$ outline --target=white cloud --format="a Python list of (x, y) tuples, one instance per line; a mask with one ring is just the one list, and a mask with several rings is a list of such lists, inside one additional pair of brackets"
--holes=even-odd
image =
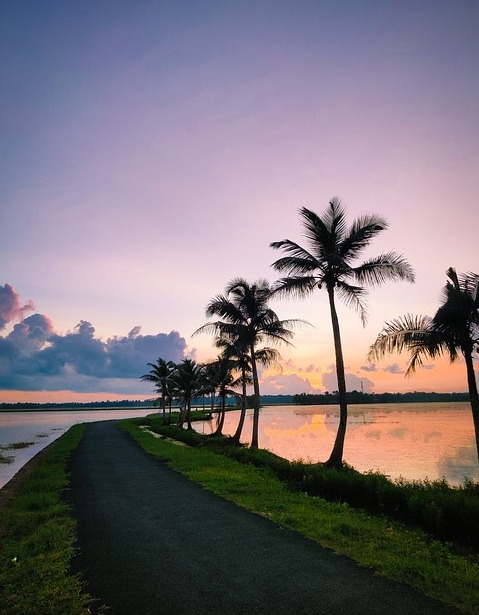
[[(372, 390), (374, 383), (367, 378), (361, 378), (351, 373), (345, 373), (346, 383), (346, 387), (347, 391), (352, 391), (354, 390), (367, 392)], [(332, 371), (322, 374), (322, 382), (326, 390), (330, 392), (336, 391), (338, 389), (336, 372), (334, 365), (331, 365)]]
[(309, 379), (300, 377), (296, 374), (277, 374), (261, 379), (260, 386), (261, 394), (289, 394), (310, 393), (320, 393), (321, 391), (313, 387)]

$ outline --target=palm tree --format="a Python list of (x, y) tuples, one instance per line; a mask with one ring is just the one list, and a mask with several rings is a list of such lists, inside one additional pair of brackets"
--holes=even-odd
[(280, 320), (275, 312), (267, 305), (271, 295), (271, 289), (269, 283), (265, 280), (259, 280), (250, 285), (244, 278), (235, 278), (226, 286), (226, 295), (218, 295), (211, 300), (206, 309), (207, 317), (218, 316), (223, 320), (207, 323), (193, 333), (208, 332), (227, 339), (244, 345), (251, 362), (254, 395), (253, 428), (251, 446), (258, 447), (258, 433), (260, 402), (260, 395), (257, 365), (257, 346), (265, 340), (273, 344), (282, 343), (288, 343), (294, 334), (288, 327), (294, 325), (300, 321), (290, 320)]
[(242, 389), (241, 398), (241, 410), (237, 428), (232, 439), (239, 444), (243, 428), (246, 415), (247, 403), (247, 386), (252, 384), (251, 369), (251, 364), (248, 354), (248, 348), (246, 342), (237, 337), (231, 339), (224, 335), (216, 337), (215, 344), (216, 347), (222, 349), (222, 357), (230, 361), (234, 367), (240, 374), (240, 380)]
[(230, 395), (239, 396), (234, 389), (241, 384), (241, 377), (238, 378), (234, 376), (233, 372), (235, 368), (234, 362), (223, 356), (219, 356), (217, 360), (205, 366), (205, 370), (210, 372), (209, 382), (213, 389), (213, 396), (217, 389), (221, 403), (220, 410), (218, 414), (217, 427), (213, 435), (221, 435), (224, 423), (226, 404), (226, 398)]
[(364, 326), (366, 322), (366, 309), (364, 301), (367, 292), (363, 285), (377, 286), (388, 280), (400, 280), (414, 281), (414, 273), (408, 262), (394, 252), (389, 252), (356, 265), (354, 263), (373, 238), (388, 227), (387, 222), (379, 216), (366, 214), (358, 218), (348, 228), (345, 210), (338, 199), (333, 198), (322, 216), (304, 207), (299, 212), (304, 226), (307, 249), (288, 239), (271, 243), (271, 247), (282, 250), (286, 255), (273, 263), (273, 267), (287, 276), (277, 282), (274, 292), (278, 294), (305, 297), (315, 290), (324, 288), (328, 295), (334, 340), (340, 409), (340, 419), (336, 438), (330, 457), (325, 464), (335, 467), (342, 466), (345, 433), (347, 425), (347, 409), (345, 371), (339, 323), (336, 307), (336, 295), (348, 305), (357, 308)]
[[(231, 439), (239, 444), (246, 416), (247, 402), (247, 385), (251, 385), (253, 381), (251, 374), (252, 370), (251, 362), (246, 343), (238, 338), (232, 341), (223, 335), (219, 337), (215, 340), (215, 345), (219, 348), (223, 348), (222, 356), (228, 359), (236, 370), (241, 374), (239, 381), (242, 385), (241, 404), (240, 416), (237, 428)], [(273, 364), (279, 365), (281, 356), (277, 349), (269, 347), (264, 347), (255, 351), (255, 357), (256, 363), (259, 363), (266, 367)]]
[(171, 377), (176, 368), (175, 362), (170, 361), (166, 361), (160, 357), (157, 359), (156, 363), (148, 363), (146, 364), (152, 368), (148, 373), (141, 376), (140, 381), (148, 381), (154, 383), (156, 392), (161, 393), (161, 405), (164, 424), (166, 421), (166, 401), (171, 398), (170, 390), (171, 386)]
[(410, 375), (422, 364), (424, 359), (433, 359), (442, 355), (448, 355), (451, 362), (456, 361), (461, 353), (465, 361), (469, 395), (475, 432), (476, 448), (479, 459), (479, 396), (473, 361), (475, 353), (479, 352), (479, 275), (475, 273), (468, 273), (459, 277), (454, 268), (449, 268), (446, 273), (448, 279), (443, 290), (442, 303), (433, 318), (426, 316), (414, 316), (409, 314), (386, 324), (371, 347), (368, 356), (370, 360), (382, 358), (385, 354), (393, 352), (410, 351), (410, 358), (406, 375)]
[(191, 405), (193, 398), (201, 394), (204, 388), (204, 382), (203, 378), (204, 366), (197, 364), (193, 359), (184, 359), (181, 363), (177, 365), (171, 379), (175, 395), (179, 401), (181, 407), (178, 426), (182, 426), (186, 420), (189, 431), (192, 429), (191, 420)]

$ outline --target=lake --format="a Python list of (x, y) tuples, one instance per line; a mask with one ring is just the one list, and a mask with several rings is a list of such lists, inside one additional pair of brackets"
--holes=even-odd
[[(452, 484), (461, 484), (466, 477), (479, 481), (479, 465), (475, 448), (473, 424), (469, 402), (418, 404), (369, 404), (349, 406), (349, 417), (344, 456), (345, 461), (360, 471), (377, 470), (393, 478), (420, 479), (428, 478), (432, 480), (444, 477)], [(300, 459), (314, 462), (326, 460), (330, 453), (337, 429), (339, 411), (337, 406), (271, 406), (262, 408), (260, 417), (259, 446), (291, 460)], [(143, 416), (153, 413), (151, 409), (126, 409), (122, 410), (20, 412), (0, 412), (0, 447), (18, 441), (33, 441), (33, 445), (23, 449), (4, 450), (2, 454), (14, 456), (13, 464), (0, 464), (0, 488), (34, 455), (76, 423)], [(224, 433), (232, 435), (236, 428), (239, 412), (231, 411), (226, 414)], [(242, 438), (246, 443), (252, 433), (252, 411), (248, 411)], [(214, 420), (195, 425), (199, 432), (210, 433), (214, 427)]]
[[(393, 478), (402, 477), (411, 480), (428, 478), (432, 480), (445, 477), (451, 485), (461, 484), (465, 477), (479, 481), (479, 465), (475, 446), (473, 422), (469, 402), (447, 403), (374, 404), (352, 405), (348, 406), (348, 425), (345, 443), (344, 460), (361, 472), (379, 471)], [(311, 462), (324, 461), (329, 457), (335, 438), (339, 417), (339, 406), (271, 406), (261, 409), (259, 429), (259, 446), (290, 460), (302, 459)], [(236, 429), (239, 413), (235, 411), (226, 413), (224, 434), (232, 435)], [(252, 411), (248, 411), (242, 439), (249, 442), (252, 428)], [(214, 427), (214, 421), (196, 426), (198, 430), (208, 434)]]

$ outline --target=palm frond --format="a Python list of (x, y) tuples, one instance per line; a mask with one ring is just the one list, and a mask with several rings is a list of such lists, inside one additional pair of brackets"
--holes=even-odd
[(410, 352), (410, 359), (406, 374), (414, 372), (418, 366), (423, 364), (423, 358), (434, 358), (442, 354), (445, 349), (444, 341), (434, 328), (432, 319), (427, 316), (407, 314), (384, 325), (383, 329), (369, 349), (368, 360), (379, 360), (387, 354), (395, 352), (399, 354), (405, 350)]
[(289, 274), (301, 274), (308, 273), (316, 269), (321, 268), (321, 261), (308, 251), (298, 244), (287, 239), (271, 243), (270, 246), (276, 249), (280, 249), (288, 255), (277, 260), (271, 266), (278, 271), (284, 271)]
[(320, 216), (311, 210), (304, 207), (300, 210), (300, 216), (303, 222), (305, 239), (307, 239), (310, 249), (316, 256), (318, 260), (322, 260), (325, 255), (337, 252), (337, 246), (341, 242), (346, 230), (346, 222), (345, 211), (338, 199), (332, 199), (326, 212)]
[(223, 295), (216, 295), (208, 304), (206, 310), (206, 314), (208, 317), (217, 316), (224, 318), (231, 322), (240, 322), (242, 319), (242, 313), (238, 306)]
[(279, 362), (282, 358), (281, 355), (277, 349), (269, 347), (264, 347), (255, 352), (255, 357), (258, 362), (265, 366), (268, 366), (273, 364), (279, 366)]
[(304, 298), (313, 292), (316, 287), (321, 288), (321, 281), (314, 276), (292, 276), (279, 279), (273, 287), (272, 292), (272, 296), (278, 296), (280, 297), (291, 296), (295, 298)]
[(478, 274), (469, 273), (458, 276), (454, 268), (449, 268), (447, 272), (448, 281), (443, 289), (442, 296), (443, 302), (432, 319), (434, 326), (443, 337), (449, 353), (451, 361), (455, 360), (458, 349), (467, 354), (472, 354), (479, 338), (479, 308), (477, 299), (479, 283), (479, 278)]
[(363, 297), (367, 296), (367, 290), (361, 287), (351, 285), (343, 281), (339, 281), (336, 286), (336, 289), (340, 299), (348, 307), (352, 307), (359, 313), (363, 326), (365, 326), (367, 319), (366, 303), (362, 301)]
[(404, 280), (412, 283), (415, 279), (415, 274), (409, 262), (394, 252), (392, 251), (370, 259), (352, 270), (357, 281), (361, 283), (365, 283), (371, 286), (378, 286), (389, 280)]
[(346, 211), (338, 197), (333, 197), (330, 201), (326, 210), (323, 215), (324, 224), (331, 234), (341, 240), (344, 236), (347, 228)]
[(372, 214), (366, 214), (354, 220), (348, 234), (342, 241), (340, 247), (340, 253), (343, 257), (351, 259), (357, 257), (369, 244), (374, 237), (384, 230), (388, 229), (388, 223), (382, 217)]

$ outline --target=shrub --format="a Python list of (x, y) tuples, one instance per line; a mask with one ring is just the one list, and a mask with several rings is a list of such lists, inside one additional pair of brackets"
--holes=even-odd
[(321, 464), (308, 464), (301, 461), (291, 462), (263, 449), (248, 448), (242, 445), (235, 445), (231, 438), (206, 436), (176, 427), (163, 425), (161, 418), (148, 417), (136, 420), (146, 424), (153, 430), (166, 436), (182, 441), (191, 446), (204, 446), (216, 453), (223, 455), (245, 464), (267, 468), (292, 490), (297, 490), (335, 502), (346, 503), (356, 508), (364, 509), (371, 513), (391, 517), (404, 523), (416, 525), (439, 538), (454, 541), (468, 547), (479, 547), (479, 482), (466, 481), (462, 487), (452, 487), (445, 481), (408, 481), (401, 479), (394, 481), (377, 472), (360, 473), (346, 464), (340, 469), (329, 468)]

